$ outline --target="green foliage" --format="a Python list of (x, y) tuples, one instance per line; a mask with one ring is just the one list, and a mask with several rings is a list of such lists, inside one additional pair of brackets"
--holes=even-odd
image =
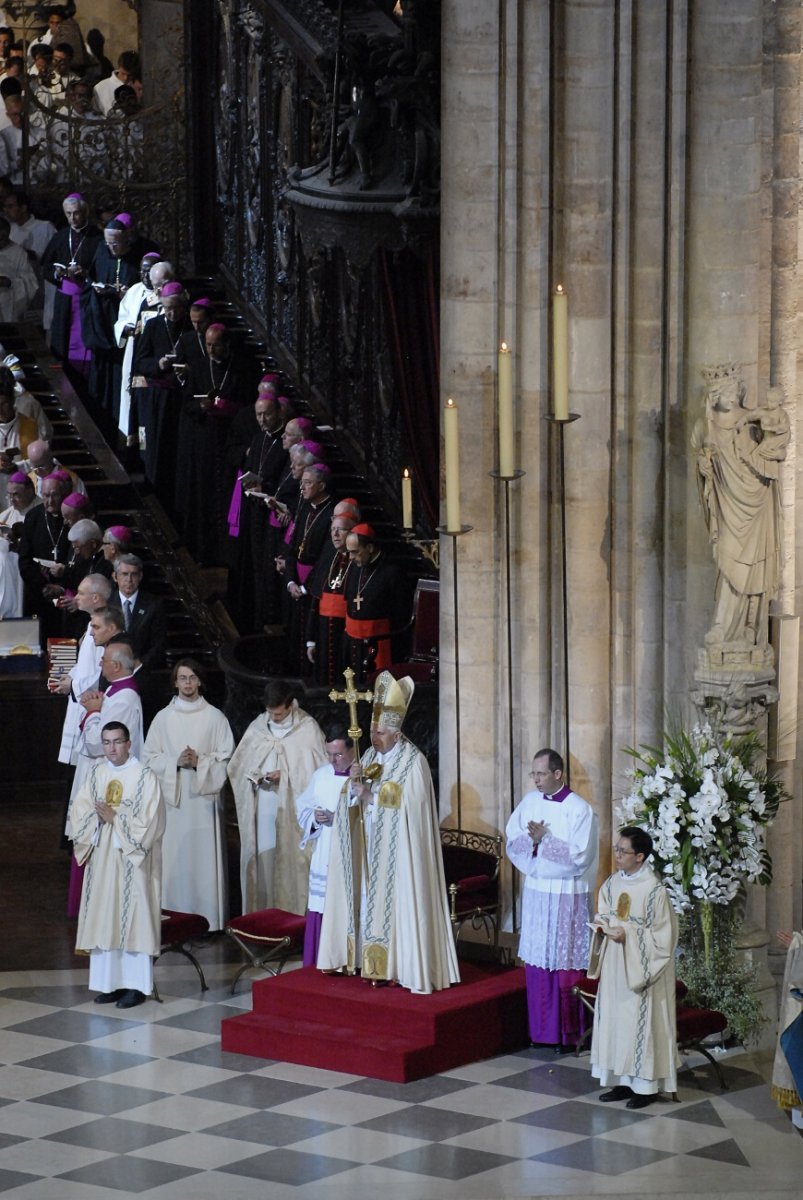
[[(696, 905), (681, 917), (680, 942), (682, 956), (678, 964), (678, 975), (689, 989), (687, 1004), (719, 1010), (726, 1015), (731, 1032), (743, 1046), (756, 1041), (767, 1019), (755, 991), (756, 970), (740, 957), (735, 945), (736, 918), (732, 907)], [(703, 931), (704, 907), (708, 908), (711, 924), (711, 942), (707, 956)]]

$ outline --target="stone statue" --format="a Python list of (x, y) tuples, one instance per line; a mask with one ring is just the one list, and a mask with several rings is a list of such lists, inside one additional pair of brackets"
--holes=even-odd
[(781, 389), (769, 388), (764, 405), (752, 408), (745, 407), (746, 390), (735, 363), (704, 368), (705, 392), (705, 418), (697, 421), (692, 439), (700, 488), (717, 574), (713, 623), (705, 638), (706, 647), (747, 651), (754, 647), (768, 653), (768, 605), (778, 586), (781, 570), (781, 520), (778, 474), (790, 440), (790, 421), (781, 404)]

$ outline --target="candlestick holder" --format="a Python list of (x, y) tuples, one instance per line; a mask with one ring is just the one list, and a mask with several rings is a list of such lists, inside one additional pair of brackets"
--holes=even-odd
[(462, 525), (459, 530), (451, 530), (444, 526), (437, 526), (439, 535), (453, 538), (452, 556), (453, 602), (454, 625), (455, 689), (454, 701), (456, 740), (456, 778), (457, 800), (457, 827), (462, 829), (462, 808), (461, 735), (460, 678), (459, 623), (457, 577), (457, 538), (472, 531), (474, 526)]
[(402, 529), (402, 539), (410, 546), (418, 550), (426, 560), (432, 563), (435, 570), (439, 572), (440, 568), (440, 543), (439, 538), (417, 538), (413, 529)]
[[(510, 485), (524, 476), (527, 472), (517, 468), (512, 475), (504, 475), (498, 470), (491, 471), (489, 476), (504, 485), (504, 537), (506, 632), (507, 654), (507, 682), (509, 789), (510, 813), (516, 808), (515, 783), (513, 697), (512, 601), (511, 558)], [(515, 934), (518, 929), (517, 913), (518, 893), (518, 873), (514, 870), (512, 874), (512, 927)]]
[(566, 519), (565, 470), (565, 427), (580, 419), (580, 414), (571, 412), (564, 418), (550, 414), (543, 418), (558, 429), (558, 488), (560, 511), (561, 545), (561, 560), (563, 640), (564, 734), (565, 783), (569, 787), (570, 767), (570, 747), (571, 741), (570, 722), (569, 672), (568, 625), (568, 587)]

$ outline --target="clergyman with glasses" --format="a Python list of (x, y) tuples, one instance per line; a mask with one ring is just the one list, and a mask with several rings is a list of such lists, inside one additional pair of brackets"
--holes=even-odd
[(131, 737), (128, 727), (120, 721), (107, 721), (101, 731), (103, 757), (96, 760), (72, 803), (71, 832), (76, 860), (85, 867), (75, 949), (89, 953), (89, 989), (97, 992), (95, 1004), (113, 1004), (122, 1009), (141, 1005), (153, 989), (153, 962), (161, 947), (161, 842), (165, 826), (164, 805), (157, 777), (131, 754)]
[(676, 1030), (675, 954), (678, 937), (678, 923), (666, 889), (648, 862), (653, 849), (650, 834), (634, 825), (620, 829), (614, 848), (617, 869), (600, 888), (588, 976), (599, 979), (591, 1049), (591, 1073), (607, 1090), (600, 1095), (601, 1102), (623, 1101), (628, 1109), (642, 1109), (657, 1100), (660, 1091), (675, 1093), (678, 1061)]
[(546, 747), (535, 754), (530, 775), (534, 785), (517, 805), (506, 826), (506, 855), (523, 876), (519, 956), (525, 963), (530, 1038), (534, 1044), (562, 1049), (575, 1046), (584, 1032), (584, 1015), (570, 988), (586, 974), (589, 952), (592, 891), (596, 883), (598, 856), (598, 824), (592, 807), (566, 784), (563, 758), (554, 750)]

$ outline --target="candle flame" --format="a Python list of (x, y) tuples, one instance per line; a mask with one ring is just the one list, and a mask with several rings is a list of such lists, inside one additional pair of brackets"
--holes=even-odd
[(502, 341), (500, 349), (502, 353), (508, 353), (509, 349), (506, 342)]
[(454, 400), (450, 397), (448, 397), (446, 402), (446, 406), (451, 408), (456, 407)]
[(403, 471), (403, 478), (407, 479), (410, 478), (410, 474), (409, 470), (405, 467)]
[(563, 290), (563, 285), (559, 283), (556, 287), (556, 292), (560, 294), (561, 293), (563, 293), (564, 289)]

